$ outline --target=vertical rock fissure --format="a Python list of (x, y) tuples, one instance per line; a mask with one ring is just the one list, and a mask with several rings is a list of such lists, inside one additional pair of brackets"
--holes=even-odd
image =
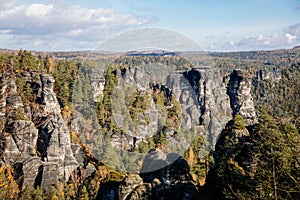
[(232, 113), (233, 118), (238, 112), (240, 110), (241, 104), (238, 104), (238, 90), (240, 87), (240, 83), (243, 79), (243, 77), (239, 76), (237, 71), (235, 69), (231, 74), (227, 89), (227, 94), (230, 98), (230, 105), (233, 112)]
[[(203, 121), (202, 115), (203, 115), (205, 111), (205, 106), (202, 104), (206, 101), (204, 100), (206, 99), (201, 99), (200, 94), (200, 80), (202, 77), (200, 72), (193, 68), (189, 71), (187, 71), (183, 72), (183, 76), (187, 79), (195, 93), (197, 102), (200, 107), (200, 111), (201, 115), (199, 117), (198, 124), (196, 125), (200, 125), (204, 122)], [(205, 98), (205, 96), (203, 97)]]
[(38, 167), (38, 172), (34, 182), (34, 188), (40, 187), (42, 183), (43, 176), (44, 166), (42, 165)]
[(199, 82), (201, 78), (201, 76), (200, 72), (193, 68), (193, 69), (189, 71), (185, 71), (183, 74), (183, 75), (189, 82), (195, 92), (195, 93), (197, 97), (198, 102), (199, 102), (200, 90), (200, 82)]

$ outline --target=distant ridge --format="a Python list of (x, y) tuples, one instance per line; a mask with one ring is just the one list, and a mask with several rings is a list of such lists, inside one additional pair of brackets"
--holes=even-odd
[(300, 45), (296, 45), (298, 46), (294, 46), (293, 49), (300, 49)]
[(178, 54), (174, 52), (158, 51), (140, 51), (142, 52), (138, 51), (134, 51), (126, 53), (127, 56), (174, 56)]
[(219, 55), (238, 54), (251, 53), (276, 52), (294, 50), (298, 50), (300, 49), (300, 45), (297, 45), (292, 48), (286, 49), (263, 50), (255, 50), (235, 51), (231, 51), (233, 52), (227, 51), (222, 52), (206, 51), (180, 51), (174, 52), (159, 50), (153, 51), (149, 50), (141, 51), (119, 52), (104, 51), (90, 50), (58, 51), (41, 51), (33, 50), (21, 49), (15, 50), (17, 49), (12, 49), (0, 48), (0, 53), (9, 52), (17, 53), (21, 50), (24, 50), (29, 51), (35, 55), (39, 55), (46, 56), (46, 55), (56, 57), (65, 57), (92, 56), (97, 56), (102, 55), (100, 56), (115, 55), (138, 56), (167, 56), (190, 55), (211, 55), (209, 56)]

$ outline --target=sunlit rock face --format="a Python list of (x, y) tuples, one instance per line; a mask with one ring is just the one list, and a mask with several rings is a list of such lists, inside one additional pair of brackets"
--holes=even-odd
[[(240, 70), (231, 72), (228, 76), (216, 68), (208, 67), (199, 67), (186, 71), (184, 70), (171, 72), (170, 74), (165, 75), (166, 79), (164, 84), (158, 85), (154, 85), (158, 88), (163, 91), (166, 95), (170, 94), (180, 103), (181, 113), (181, 130), (195, 130), (207, 138), (207, 139), (214, 146), (219, 136), (226, 123), (230, 120), (237, 114), (241, 115), (245, 118), (248, 125), (256, 123), (256, 115), (251, 90), (252, 78), (248, 77), (247, 73)], [(163, 128), (163, 124), (159, 121), (163, 114), (152, 100), (145, 112), (137, 114), (138, 124), (136, 127), (124, 124), (126, 116), (113, 110), (115, 122), (123, 128), (129, 137), (127, 137), (125, 143), (123, 138), (115, 134), (113, 140), (114, 146), (120, 146), (121, 143), (127, 146), (133, 145), (132, 138), (136, 137), (136, 144), (153, 135)], [(115, 71), (118, 80), (117, 88), (115, 97), (113, 93), (113, 102), (118, 102), (115, 104), (123, 104), (120, 96), (133, 95), (124, 91), (133, 85), (137, 91), (149, 92), (152, 88), (148, 86), (152, 84), (148, 71), (135, 67)], [(94, 94), (101, 94), (103, 89), (94, 87)], [(98, 76), (97, 69), (95, 75), (91, 75), (92, 78)], [(105, 81), (99, 79), (98, 84)], [(146, 123), (145, 119), (151, 120)]]
[(279, 69), (274, 68), (272, 69), (262, 69), (257, 71), (256, 74), (256, 78), (259, 80), (263, 80), (274, 79), (275, 81), (279, 81), (281, 78), (281, 70)]
[(247, 75), (246, 72), (239, 70), (238, 71), (234, 70), (230, 75), (230, 79), (228, 84), (227, 93), (229, 95), (230, 99), (230, 105), (233, 112), (233, 116), (237, 115), (235, 114), (240, 114), (241, 116), (245, 118), (247, 125), (252, 125), (257, 122), (256, 114), (253, 99), (251, 92), (251, 90), (252, 78)]
[[(231, 120), (237, 113), (245, 118), (248, 125), (256, 124), (256, 115), (251, 94), (251, 78), (242, 71), (233, 71), (230, 75), (226, 76), (217, 69), (208, 67), (194, 68), (189, 70), (177, 71), (168, 74), (164, 83), (154, 84), (149, 73), (139, 67), (123, 70), (116, 70), (117, 83), (112, 98), (116, 103), (112, 105), (114, 111), (113, 116), (116, 123), (124, 130), (127, 136), (122, 138), (117, 132), (110, 138), (114, 146), (133, 147), (162, 130), (170, 144), (174, 143), (173, 138), (177, 130), (173, 127), (166, 127), (163, 118), (167, 117), (163, 110), (152, 99), (151, 95), (158, 90), (168, 98), (175, 98), (180, 105), (180, 130), (192, 130), (206, 137), (209, 142), (214, 145), (227, 122)], [(22, 187), (29, 186), (38, 186), (47, 187), (56, 183), (60, 180), (68, 179), (70, 175), (79, 165), (72, 151), (69, 130), (61, 114), (61, 109), (54, 91), (55, 82), (53, 76), (34, 72), (23, 72), (19, 78), (31, 86), (31, 94), (26, 102), (19, 92), (16, 78), (3, 75), (0, 80), (0, 102), (1, 136), (5, 141), (1, 146), (2, 164), (13, 166), (20, 178), (18, 182)], [(125, 98), (120, 96), (133, 95), (130, 87), (134, 87), (134, 91), (139, 92), (150, 99), (147, 108), (142, 112), (136, 114), (136, 121), (125, 124), (129, 117), (122, 112), (116, 112), (120, 103), (126, 104)], [(103, 71), (91, 71), (92, 97), (95, 103), (103, 93), (105, 82)], [(179, 142), (188, 149), (189, 144), (184, 141)], [(78, 153), (80, 148), (73, 145), (73, 151)], [(163, 156), (163, 161), (167, 167), (167, 158)]]
[(232, 117), (232, 112), (230, 105), (229, 97), (226, 93), (226, 84), (224, 83), (223, 76), (217, 69), (209, 68), (196, 68), (189, 71), (173, 73), (168, 78), (167, 85), (174, 93), (181, 105), (185, 127), (188, 128), (196, 127), (208, 140), (211, 144), (215, 144), (219, 134), (226, 124)]
[(15, 78), (7, 76), (1, 77), (1, 120), (4, 126), (1, 130), (1, 135), (6, 139), (3, 145), (2, 159), (6, 165), (10, 165), (14, 167), (17, 178), (19, 175), (19, 180), (17, 180), (21, 187), (32, 186), (41, 186), (45, 188), (56, 183), (60, 180), (68, 179), (71, 173), (78, 165), (71, 150), (70, 134), (66, 124), (61, 115), (61, 109), (53, 90), (54, 84), (54, 78), (50, 75), (35, 73), (23, 72), (19, 80), (23, 81), (30, 86), (31, 90), (30, 98), (25, 102), (18, 92), (18, 86)]

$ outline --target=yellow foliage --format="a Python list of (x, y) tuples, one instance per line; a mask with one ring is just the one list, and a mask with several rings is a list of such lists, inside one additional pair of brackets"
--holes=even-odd
[(13, 169), (10, 167), (0, 167), (0, 198), (5, 199), (18, 199), (19, 191), (20, 193), (18, 186), (13, 177)]
[(69, 121), (70, 117), (71, 119), (72, 112), (71, 108), (69, 106), (65, 106), (61, 111), (63, 119), (66, 121)]
[(75, 144), (80, 144), (81, 142), (80, 138), (79, 137), (77, 132), (72, 131), (70, 134), (71, 136), (71, 142)]
[(188, 158), (188, 162), (189, 166), (193, 167), (195, 164), (195, 156), (192, 148), (189, 148), (188, 156), (189, 154)]
[(63, 199), (65, 191), (64, 190), (64, 183), (60, 182), (58, 182), (56, 186), (57, 191), (58, 199)]
[(206, 176), (202, 177), (201, 177), (199, 181), (199, 185), (202, 186), (205, 184), (206, 180)]
[(238, 162), (234, 161), (231, 157), (228, 161), (228, 164), (232, 166), (233, 168), (233, 170), (237, 170), (238, 171), (243, 175), (245, 175), (245, 173), (244, 169), (240, 166), (239, 166)]
[(191, 174), (192, 176), (193, 181), (197, 181), (198, 179), (198, 175), (194, 173)]

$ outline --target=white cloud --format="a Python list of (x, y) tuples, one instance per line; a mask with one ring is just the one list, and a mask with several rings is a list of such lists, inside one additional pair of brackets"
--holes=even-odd
[(0, 9), (4, 9), (12, 7), (17, 1), (18, 0), (0, 0)]
[(294, 36), (288, 33), (286, 33), (285, 36), (288, 42), (289, 43), (290, 43), (296, 40), (297, 36)]
[[(267, 35), (259, 34), (245, 37), (237, 41), (234, 41), (230, 40), (223, 43), (217, 44), (215, 43), (207, 48), (209, 50), (233, 51), (240, 50), (264, 50), (282, 48), (290, 48), (296, 45), (297, 45), (297, 36), (286, 33), (287, 34), (277, 35), (279, 34)], [(215, 48), (210, 48), (213, 46)]]
[[(74, 47), (89, 43), (93, 40), (100, 41), (105, 39), (121, 31), (127, 30), (129, 28), (142, 26), (151, 22), (151, 19), (131, 14), (126, 14), (117, 12), (113, 9), (104, 9), (100, 8), (96, 9), (90, 9), (80, 6), (58, 6), (51, 4), (37, 4), (13, 6), (7, 3), (6, 5), (0, 7), (0, 34), (8, 34), (18, 41), (20, 48), (27, 48), (27, 46), (34, 48), (35, 43), (40, 48), (47, 48), (42, 46), (46, 42), (42, 42), (48, 40), (48, 43), (55, 43), (55, 46), (60, 49), (65, 49), (64, 41), (72, 40)], [(0, 0), (0, 4), (5, 1)], [(92, 45), (88, 48), (94, 48)], [(28, 42), (32, 40), (32, 44)], [(60, 42), (61, 45), (57, 44)]]
[(238, 36), (242, 38), (238, 39), (229, 36), (232, 34), (223, 33), (226, 40), (222, 42), (219, 38), (219, 42), (213, 41), (209, 44), (207, 44), (206, 50), (217, 51), (229, 51), (252, 50), (269, 50), (283, 48), (291, 48), (300, 44), (300, 23), (296, 23), (296, 24), (288, 26), (282, 29), (282, 32), (278, 32), (275, 34), (262, 34), (258, 33), (254, 35), (246, 36), (247, 37)]
[(291, 35), (296, 36), (299, 38), (300, 38), (300, 23), (297, 23), (297, 24), (290, 26), (285, 29), (286, 32)]
[(54, 7), (53, 5), (37, 4), (33, 4), (24, 9), (25, 11), (25, 16), (29, 18), (31, 17), (34, 18), (39, 18), (39, 17), (43, 18), (48, 15), (51, 15), (51, 11), (52, 12), (54, 11)]
[(5, 30), (0, 30), (0, 34), (7, 34), (11, 33), (11, 30), (5, 29), (7, 30), (3, 29)]

